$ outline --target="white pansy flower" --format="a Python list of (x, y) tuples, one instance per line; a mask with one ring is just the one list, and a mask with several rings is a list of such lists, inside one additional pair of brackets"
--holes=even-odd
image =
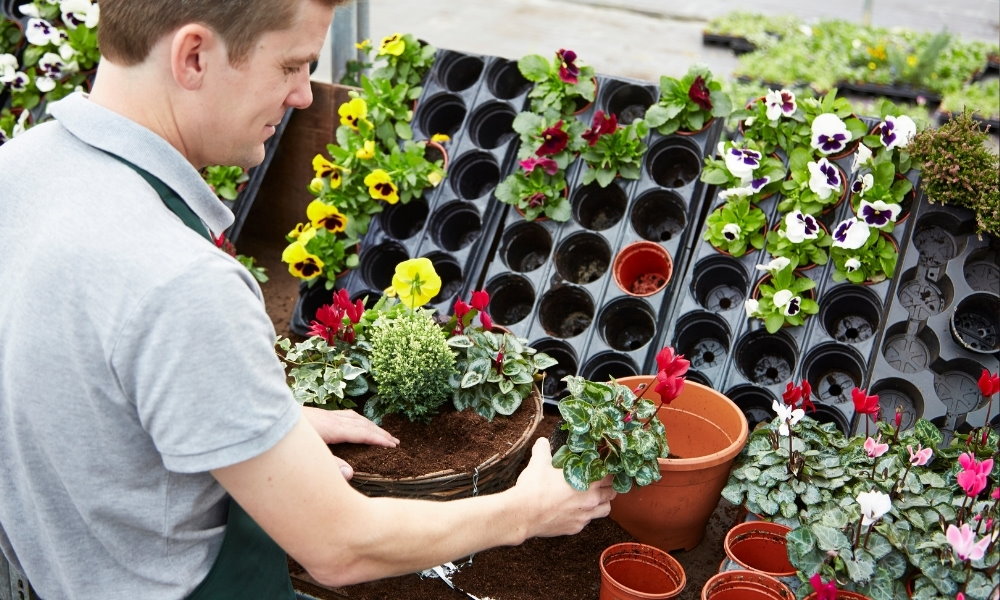
[(861, 262), (856, 258), (851, 257), (845, 261), (845, 267), (846, 271), (851, 272), (856, 270), (861, 267)]
[(869, 202), (862, 200), (858, 210), (858, 215), (868, 226), (879, 228), (895, 222), (902, 210), (901, 204), (887, 203), (881, 200), (873, 202)]
[(852, 192), (857, 195), (863, 196), (865, 192), (866, 192), (872, 188), (874, 183), (873, 175), (870, 173), (866, 173), (856, 179), (852, 185)]
[(35, 3), (27, 3), (25, 4), (19, 5), (18, 9), (20, 13), (24, 16), (31, 18), (40, 18), (41, 16), (38, 7), (33, 4)]
[(909, 116), (901, 115), (897, 117), (886, 116), (884, 120), (879, 127), (879, 133), (882, 144), (888, 150), (907, 146), (916, 133), (916, 126), (913, 120)]
[(778, 121), (782, 116), (791, 117), (795, 112), (797, 107), (794, 94), (786, 89), (780, 90), (769, 90), (765, 96), (766, 114), (767, 118), (771, 121)]
[(43, 55), (38, 63), (35, 85), (38, 90), (43, 93), (48, 92), (55, 88), (57, 83), (67, 73), (67, 65), (60, 56), (52, 52), (48, 52)]
[(754, 150), (732, 147), (724, 153), (724, 161), (727, 168), (732, 175), (742, 181), (746, 181), (752, 177), (753, 171), (757, 169), (760, 165), (762, 154)]
[(792, 299), (794, 295), (791, 291), (786, 289), (782, 289), (774, 293), (772, 300), (776, 308), (780, 308), (785, 307)]
[(862, 142), (858, 147), (857, 151), (855, 152), (852, 164), (852, 171), (857, 171), (862, 167), (867, 166), (873, 156), (872, 150)]
[(4, 54), (0, 54), (0, 83), (7, 83), (12, 80), (19, 67), (18, 59), (12, 54), (6, 53)]
[(816, 239), (819, 235), (819, 226), (817, 221), (813, 216), (804, 214), (798, 210), (794, 210), (785, 215), (785, 235), (789, 241), (796, 244), (801, 243), (807, 239)]
[(25, 37), (30, 44), (38, 46), (45, 46), (51, 44), (59, 44), (62, 39), (62, 36), (58, 29), (46, 20), (38, 18), (30, 18), (25, 29)]
[(818, 162), (810, 162), (806, 165), (810, 173), (809, 188), (821, 199), (827, 199), (835, 191), (839, 192), (841, 185), (841, 177), (839, 171), (836, 166), (831, 163), (825, 158), (821, 158)]
[(790, 259), (779, 256), (774, 258), (765, 265), (756, 265), (757, 270), (769, 272), (773, 274), (782, 270), (791, 263)]
[(732, 241), (736, 240), (741, 232), (741, 228), (737, 224), (733, 223), (729, 223), (724, 226), (722, 230), (723, 235), (727, 240)]
[(67, 26), (74, 29), (80, 25), (92, 29), (97, 26), (99, 19), (99, 5), (92, 3), (91, 0), (62, 0), (60, 7), (62, 13), (62, 17)]
[(793, 296), (788, 302), (782, 309), (782, 313), (786, 316), (793, 316), (799, 313), (801, 309), (801, 296)]
[(868, 224), (854, 217), (850, 217), (837, 225), (833, 233), (833, 246), (852, 250), (860, 248), (867, 242), (870, 232)]
[(753, 298), (747, 298), (744, 303), (744, 307), (746, 314), (748, 318), (756, 316), (756, 314), (759, 308), (759, 301)]
[(862, 522), (862, 526), (870, 526), (891, 510), (891, 499), (889, 495), (873, 490), (872, 491), (859, 493), (856, 499), (861, 507), (863, 517)]

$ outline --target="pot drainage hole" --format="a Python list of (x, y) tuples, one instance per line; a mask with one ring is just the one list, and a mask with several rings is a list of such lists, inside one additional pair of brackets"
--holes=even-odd
[(899, 371), (905, 373), (916, 373), (924, 370), (930, 365), (930, 353), (925, 343), (916, 336), (898, 335), (889, 340), (886, 344), (883, 353), (888, 363)]
[(835, 322), (832, 334), (835, 340), (845, 343), (855, 343), (869, 339), (875, 333), (871, 323), (863, 317), (856, 315), (848, 315)]
[(790, 380), (792, 372), (791, 366), (785, 358), (780, 356), (763, 356), (754, 364), (751, 373), (751, 379), (756, 383), (766, 385), (775, 385)]
[(912, 280), (904, 285), (899, 292), (900, 303), (907, 311), (911, 319), (918, 320), (924, 320), (941, 312), (944, 305), (944, 296), (937, 286), (928, 281)]
[(726, 345), (717, 339), (711, 338), (705, 338), (696, 342), (691, 349), (690, 361), (692, 366), (698, 369), (709, 369), (724, 365), (728, 351)]
[(851, 393), (855, 386), (855, 382), (849, 373), (838, 371), (832, 371), (820, 379), (818, 388), (816, 392), (819, 399), (834, 404), (842, 404), (848, 401), (851, 397)]
[(971, 348), (983, 352), (994, 352), (998, 347), (998, 338), (996, 324), (983, 315), (974, 313), (966, 313), (955, 315), (955, 328), (964, 343)]
[(920, 254), (920, 263), (930, 266), (941, 266), (956, 256), (956, 248), (954, 238), (949, 232), (940, 227), (934, 226), (919, 231), (914, 234), (913, 242)]

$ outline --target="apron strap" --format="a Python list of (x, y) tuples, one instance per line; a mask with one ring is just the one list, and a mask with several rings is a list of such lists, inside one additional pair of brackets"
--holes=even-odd
[[(248, 598), (259, 598), (271, 600), (295, 600), (295, 593), (291, 583), (286, 554), (242, 508), (235, 500), (229, 497), (229, 511), (223, 540), (218, 554), (207, 576), (186, 600), (244, 600)], [(213, 241), (207, 227), (175, 191), (149, 172), (116, 155), (109, 153), (141, 176), (155, 190), (169, 210), (179, 217), (187, 226), (211, 242)]]

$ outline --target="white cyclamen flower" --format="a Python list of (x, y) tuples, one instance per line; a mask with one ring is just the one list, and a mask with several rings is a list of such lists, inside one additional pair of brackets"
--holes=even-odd
[(862, 526), (868, 526), (874, 523), (891, 510), (891, 499), (889, 495), (873, 490), (872, 491), (859, 493), (856, 499), (861, 507), (863, 517), (862, 522)]
[(46, 20), (38, 18), (30, 18), (25, 29), (25, 36), (30, 44), (38, 46), (45, 46), (51, 44), (59, 44), (62, 38), (58, 29)]
[(733, 147), (728, 150), (724, 153), (724, 160), (727, 168), (733, 176), (741, 180), (741, 182), (745, 181), (752, 177), (752, 173), (760, 166), (761, 153), (753, 150)]
[(852, 135), (843, 121), (833, 113), (823, 113), (813, 120), (811, 128), (812, 133), (811, 142), (812, 147), (818, 150), (823, 154), (833, 154), (843, 151), (846, 147), (847, 143), (851, 141)]
[(891, 150), (895, 148), (907, 146), (916, 133), (916, 126), (913, 120), (909, 116), (901, 115), (897, 117), (886, 116), (884, 121), (879, 126), (879, 133), (882, 144), (887, 150)]
[(64, 23), (69, 27), (74, 29), (80, 25), (83, 25), (89, 29), (95, 28), (99, 21), (99, 5), (92, 3), (91, 0), (62, 0), (60, 6)]
[(13, 79), (16, 72), (18, 72), (19, 64), (17, 58), (13, 54), (5, 53), (0, 55), (0, 83), (7, 83)]
[(788, 213), (785, 217), (785, 236), (791, 242), (797, 244), (801, 243), (807, 239), (816, 239), (819, 234), (819, 226), (817, 221), (813, 216), (803, 214), (799, 209)]
[(744, 307), (747, 317), (750, 318), (756, 316), (757, 312), (759, 308), (759, 301), (753, 298), (747, 298), (744, 303)]
[(765, 265), (757, 265), (755, 269), (772, 273), (772, 274), (782, 270), (791, 263), (790, 259), (779, 256), (774, 258), (768, 263)]
[(857, 171), (862, 167), (867, 166), (873, 156), (872, 151), (864, 143), (860, 143), (854, 156), (851, 171)]
[(855, 271), (861, 267), (861, 262), (856, 258), (851, 257), (845, 261), (845, 267), (846, 271), (851, 272)]
[(867, 241), (870, 233), (868, 224), (853, 217), (851, 217), (838, 224), (833, 233), (833, 246), (846, 249), (854, 250), (863, 246)]
[(806, 165), (810, 173), (809, 188), (818, 195), (820, 199), (827, 199), (835, 191), (839, 192), (842, 183), (840, 174), (838, 168), (825, 158), (821, 158), (818, 162), (810, 162)]
[(722, 231), (724, 238), (730, 241), (736, 240), (741, 232), (741, 228), (737, 224), (733, 223), (729, 223), (723, 227)]
[(788, 436), (790, 432), (789, 427), (794, 425), (804, 417), (804, 409), (795, 409), (781, 402), (774, 400), (772, 404), (772, 408), (776, 413), (780, 421), (778, 431), (781, 436)]
[(776, 121), (783, 116), (788, 117), (792, 116), (796, 110), (795, 94), (787, 90), (783, 89), (781, 90), (769, 90), (765, 97), (766, 113), (767, 118), (771, 121)]

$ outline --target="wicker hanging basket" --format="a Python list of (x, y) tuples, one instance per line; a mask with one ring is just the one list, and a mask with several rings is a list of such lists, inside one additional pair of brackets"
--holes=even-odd
[(542, 398), (537, 386), (533, 386), (532, 391), (519, 410), (531, 410), (534, 414), (528, 425), (520, 436), (505, 453), (493, 455), (471, 470), (461, 471), (449, 469), (414, 477), (392, 478), (379, 474), (358, 471), (354, 473), (351, 483), (354, 488), (371, 497), (384, 496), (436, 500), (449, 500), (487, 494), (501, 491), (511, 486), (516, 479), (529, 442), (543, 416)]

